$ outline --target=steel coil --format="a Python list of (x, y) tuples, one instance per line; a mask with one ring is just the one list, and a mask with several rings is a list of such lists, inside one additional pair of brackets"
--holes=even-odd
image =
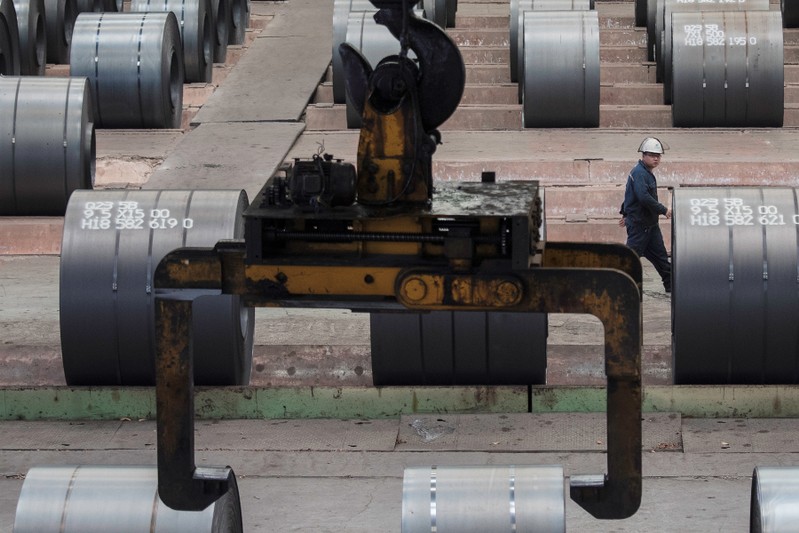
[(38, 215), (59, 216), (64, 214), (70, 194), (77, 189), (91, 189), (94, 181), (95, 149), (95, 137), (90, 89), (86, 78), (0, 77), (0, 117), (5, 117), (0, 122), (0, 215)]
[(227, 47), (229, 40), (229, 29), (231, 25), (231, 8), (229, 0), (212, 0), (212, 10), (214, 23), (213, 42), (213, 62), (218, 63), (224, 63), (226, 60)]
[(673, 372), (675, 384), (702, 384), (735, 383), (747, 384), (799, 382), (798, 350), (796, 338), (796, 325), (799, 320), (799, 300), (797, 296), (799, 265), (799, 202), (796, 189), (778, 188), (699, 188), (674, 190), (672, 252), (673, 274), (672, 310), (673, 314)]
[(201, 512), (176, 511), (166, 506), (158, 496), (158, 474), (156, 466), (38, 466), (30, 469), (25, 478), (17, 505), (13, 533), (142, 533), (239, 533), (243, 532), (240, 497), (235, 481), (225, 495)]
[(171, 12), (176, 16), (182, 41), (183, 61), (186, 82), (211, 82), (214, 56), (213, 13), (210, 0), (131, 0), (130, 11), (136, 13), (144, 13), (148, 12), (159, 13)]
[(677, 12), (722, 11), (769, 11), (769, 0), (741, 0), (736, 3), (731, 3), (720, 0), (711, 0), (700, 3), (687, 3), (676, 0), (659, 0), (661, 8), (657, 15), (655, 28), (656, 36), (656, 47), (657, 61), (656, 72), (657, 82), (664, 82), (664, 103), (671, 104), (671, 88), (672, 40), (672, 13)]
[(526, 128), (573, 127), (597, 127), (599, 123), (599, 26), (597, 11), (570, 11), (552, 12), (526, 11), (523, 24), (524, 46), (523, 58), (524, 72), (520, 82), (523, 99), (523, 123)]
[(115, 0), (76, 0), (76, 4), (78, 13), (89, 12), (101, 13), (104, 12), (119, 12), (117, 1)]
[(17, 16), (15, 5), (12, 0), (0, 0), (0, 75), (7, 75), (16, 76), (21, 74), (21, 59), (20, 40)]
[(25, 75), (43, 76), (45, 72), (47, 47), (46, 41), (47, 37), (45, 26), (44, 9), (44, 0), (18, 0), (14, 2), (17, 14), (21, 60), (20, 69), (20, 74)]
[(590, 10), (594, 8), (594, 0), (511, 0), (510, 10), (509, 46), (510, 58), (511, 82), (518, 82), (523, 73), (523, 66), (520, 61), (523, 56), (524, 45), (523, 36), (520, 38), (524, 14), (528, 10), (543, 11), (577, 11)]
[(448, 0), (423, 0), (422, 3), (424, 15), (424, 18), (436, 24), (442, 28), (447, 28), (448, 4)]
[(402, 533), (415, 533), (435, 531), (441, 533), (485, 533), (506, 531), (525, 532), (565, 532), (565, 497), (563, 468), (559, 466), (510, 466), (410, 467), (404, 469), (402, 511)]
[(78, 15), (76, 0), (44, 0), (46, 33), (47, 57), (47, 63), (64, 64), (70, 63), (70, 50), (75, 21)]
[(446, 27), (455, 27), (456, 25), (457, 8), (458, 0), (447, 0), (447, 6)]
[(799, 520), (799, 467), (755, 467), (753, 472), (750, 505), (750, 533), (787, 533), (795, 530)]
[[(65, 217), (60, 270), (60, 315), (63, 364), (67, 383), (71, 385), (153, 385), (155, 378), (155, 339), (153, 273), (159, 262), (170, 251), (183, 246), (212, 246), (222, 239), (242, 238), (243, 234), (242, 214), (248, 203), (244, 191), (107, 191), (73, 193)], [(238, 295), (203, 296), (194, 301), (192, 319), (194, 379), (199, 385), (245, 385), (249, 382), (253, 340), (253, 309), (241, 307)]]
[(779, 11), (746, 11), (740, 12), (672, 13), (672, 114), (674, 127), (779, 127), (783, 126), (784, 98), (783, 33)]
[(645, 27), (647, 19), (648, 13), (648, 3), (651, 3), (647, 0), (634, 0), (634, 23), (636, 27)]
[(434, 312), (426, 313), (392, 312), (388, 313), (372, 313), (370, 317), (371, 350), (373, 381), (376, 386), (399, 385), (519, 385), (542, 384), (546, 383), (547, 314), (528, 313)]
[(244, 43), (246, 30), (249, 25), (250, 15), (250, 4), (249, 0), (231, 0), (228, 31), (228, 44), (239, 45)]
[(93, 89), (97, 127), (109, 128), (177, 128), (181, 125), (184, 72), (177, 18), (171, 13), (81, 13), (76, 22), (76, 32), (72, 48), (70, 70), (72, 75), (87, 76)]
[(656, 14), (658, 5), (658, 0), (646, 0), (647, 17), (645, 26), (647, 34), (647, 61), (655, 61), (655, 28)]
[(790, 0), (781, 0), (781, 10), (783, 18), (783, 23), (784, 27), (789, 28), (799, 27), (799, 5), (797, 2)]

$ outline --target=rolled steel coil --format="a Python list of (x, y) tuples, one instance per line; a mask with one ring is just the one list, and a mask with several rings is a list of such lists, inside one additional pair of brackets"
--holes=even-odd
[(18, 533), (137, 533), (143, 532), (160, 533), (239, 533), (243, 532), (240, 497), (235, 481), (222, 497), (203, 511), (176, 511), (166, 506), (158, 496), (158, 472), (155, 466), (42, 466), (32, 467), (26, 475), (18, 501), (13, 532)]
[(527, 11), (523, 18), (524, 50), (523, 57), (524, 73), (520, 81), (523, 98), (523, 123), (525, 128), (573, 127), (597, 127), (599, 123), (599, 26), (597, 11), (565, 11), (557, 12)]
[(119, 10), (118, 5), (116, 0), (76, 0), (78, 13), (89, 12), (101, 13), (104, 12), (118, 12)]
[(655, 51), (657, 59), (656, 72), (657, 82), (664, 82), (664, 103), (671, 104), (671, 72), (670, 68), (672, 59), (672, 13), (677, 12), (722, 11), (766, 11), (770, 9), (769, 0), (741, 0), (736, 3), (725, 2), (720, 0), (711, 0), (700, 3), (685, 3), (678, 0), (659, 0), (660, 9), (657, 13), (655, 28), (656, 42)]
[(21, 63), (20, 74), (24, 75), (43, 76), (46, 68), (47, 42), (47, 35), (45, 26), (44, 7), (44, 0), (18, 0), (14, 2), (16, 8), (19, 34)]
[(183, 58), (177, 20), (173, 13), (83, 13), (77, 18), (75, 38), (72, 48), (70, 67), (71, 75), (87, 76), (93, 89), (97, 127), (108, 128), (181, 128), (184, 73)]
[(250, 15), (250, 4), (249, 0), (231, 0), (230, 7), (230, 15), (228, 21), (228, 44), (239, 45), (244, 43), (246, 30), (249, 25)]
[(511, 82), (518, 82), (523, 72), (522, 60), (524, 43), (521, 29), (523, 25), (523, 17), (525, 12), (530, 10), (541, 11), (558, 11), (589, 10), (594, 8), (594, 0), (510, 0), (510, 18), (509, 43), (511, 78)]
[(781, 10), (783, 18), (783, 23), (784, 27), (789, 28), (799, 27), (799, 4), (791, 0), (781, 0)]
[(448, 0), (423, 0), (422, 2), (424, 17), (428, 20), (433, 22), (442, 28), (447, 28), (448, 6)]
[(799, 320), (799, 204), (796, 188), (691, 188), (674, 190), (672, 252), (673, 274), (672, 300), (673, 328), (673, 375), (676, 384), (799, 384), (799, 348), (797, 344), (796, 325)]
[(65, 213), (68, 200), (73, 191), (80, 189), (91, 189), (94, 181), (95, 155), (95, 136), (90, 89), (86, 78), (0, 77), (0, 143), (0, 215), (35, 215), (60, 216)]
[(740, 12), (672, 13), (672, 114), (674, 127), (779, 127), (783, 126), (784, 96), (783, 34), (780, 12), (776, 11), (746, 11)]
[(649, 0), (635, 0), (634, 11), (634, 18), (636, 27), (645, 27), (647, 19), (648, 11), (648, 6)]
[(647, 35), (647, 61), (655, 61), (655, 28), (656, 14), (659, 3), (658, 0), (646, 0), (647, 19), (645, 24)]
[(21, 59), (20, 40), (17, 16), (15, 5), (12, 0), (0, 0), (0, 75), (11, 76), (18, 76), (21, 72)]
[(224, 63), (226, 60), (227, 46), (229, 42), (229, 29), (231, 25), (230, 16), (231, 18), (231, 8), (229, 0), (212, 0), (212, 8), (214, 24), (213, 39), (213, 63)]
[(565, 497), (563, 468), (557, 465), (537, 466), (505, 466), (409, 467), (404, 470), (402, 510), (402, 533), (418, 533), (436, 531), (440, 533), (484, 533), (505, 531), (526, 532), (565, 532)]
[(447, 4), (447, 8), (446, 27), (456, 27), (456, 18), (457, 14), (458, 0), (448, 0)]
[(47, 56), (47, 62), (57, 64), (68, 64), (70, 59), (70, 50), (75, 22), (78, 15), (76, 0), (44, 0), (45, 13)]
[(751, 489), (750, 510), (750, 533), (777, 533), (794, 531), (799, 523), (799, 467), (761, 467), (754, 467)]
[[(153, 274), (161, 259), (172, 250), (186, 246), (212, 247), (221, 239), (243, 238), (242, 214), (248, 203), (244, 191), (112, 191), (73, 193), (65, 217), (60, 270), (60, 316), (63, 363), (67, 384), (75, 385), (153, 385), (155, 381), (155, 336)], [(249, 382), (253, 341), (253, 309), (242, 307), (238, 295), (202, 296), (194, 301), (192, 319), (194, 380), (197, 385), (245, 385)]]
[(372, 313), (370, 319), (373, 380), (376, 386), (391, 385), (519, 385), (542, 384), (546, 382), (546, 354), (547, 318), (546, 314), (518, 313), (440, 312), (422, 313), (402, 312), (398, 313)]
[(131, 0), (130, 11), (136, 13), (143, 13), (147, 12), (160, 13), (172, 12), (177, 18), (182, 42), (185, 82), (211, 82), (212, 78), (214, 47), (213, 24), (213, 11), (211, 5), (211, 0)]

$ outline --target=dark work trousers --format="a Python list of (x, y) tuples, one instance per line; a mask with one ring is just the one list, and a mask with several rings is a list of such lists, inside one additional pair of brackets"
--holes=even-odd
[(648, 227), (644, 226), (627, 224), (626, 228), (628, 237), (627, 246), (634, 250), (640, 257), (644, 257), (650, 261), (654, 266), (661, 278), (666, 292), (671, 292), (671, 266), (664, 243), (662, 233), (660, 227), (656, 225)]

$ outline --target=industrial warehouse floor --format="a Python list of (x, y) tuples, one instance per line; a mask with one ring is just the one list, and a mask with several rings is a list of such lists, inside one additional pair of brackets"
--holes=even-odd
[[(601, 326), (594, 318), (572, 315), (550, 316), (547, 390), (471, 387), (454, 390), (377, 390), (371, 387), (368, 316), (340, 310), (258, 309), (252, 389), (230, 390), (200, 401), (196, 440), (198, 465), (231, 465), (238, 475), (246, 531), (400, 531), (403, 468), (408, 466), (562, 464), (566, 475), (604, 472), (606, 438), (600, 400), (604, 381)], [(213, 93), (185, 118), (194, 127), (162, 132), (99, 131), (97, 188), (245, 188), (252, 199), (266, 178), (286, 159), (311, 156), (321, 143), (334, 155), (354, 160), (357, 131), (305, 131), (306, 106), (327, 74), (330, 55), (332, 0), (289, 0), (285, 2), (253, 2), (253, 18), (260, 25), (233, 66), (217, 66), (219, 85), (186, 89)], [(624, 521), (598, 521), (567, 501), (567, 528), (571, 531), (683, 532), (748, 531), (751, 474), (754, 467), (799, 464), (799, 393), (790, 387), (671, 388), (670, 301), (645, 261), (644, 300), (644, 498), (638, 514)], [(58, 280), (61, 219), (0, 220), (0, 254), (0, 402), (0, 531), (11, 531), (17, 498), (28, 468), (45, 464), (155, 464), (155, 428), (150, 390), (74, 390), (64, 387), (60, 358)], [(799, 173), (798, 130), (732, 131), (619, 128), (611, 130), (447, 131), (434, 159), (437, 179), (478, 179), (482, 170), (496, 170), (499, 179), (538, 178), (547, 186), (547, 207), (554, 234), (576, 238), (601, 226), (605, 240), (624, 240), (614, 221), (622, 184), (641, 138), (654, 132), (672, 145), (658, 174), (662, 186), (751, 184), (796, 186)], [(503, 4), (497, 0), (462, 0), (459, 15), (497, 14)], [(599, 2), (601, 11), (629, 11), (631, 2)], [(276, 394), (257, 409), (241, 399)], [(570, 390), (573, 402), (557, 412)], [(580, 196), (563, 191), (583, 187)]]

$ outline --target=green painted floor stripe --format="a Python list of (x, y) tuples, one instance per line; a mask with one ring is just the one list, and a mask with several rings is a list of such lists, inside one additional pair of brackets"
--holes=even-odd
[[(528, 411), (528, 391), (526, 387), (446, 387), (338, 388), (322, 387), (318, 388), (216, 388), (198, 389), (195, 400), (197, 417), (212, 419), (309, 418), (390, 418), (412, 413), (487, 413)], [(153, 388), (83, 388), (52, 387), (48, 388), (0, 388), (1, 420), (140, 419), (153, 419), (155, 414), (155, 397)], [(674, 412), (693, 417), (799, 417), (799, 387), (791, 386), (652, 386), (644, 388), (644, 412)], [(541, 413), (562, 412), (603, 412), (605, 408), (605, 390), (601, 387), (557, 387), (535, 386), (532, 391), (532, 411)]]

